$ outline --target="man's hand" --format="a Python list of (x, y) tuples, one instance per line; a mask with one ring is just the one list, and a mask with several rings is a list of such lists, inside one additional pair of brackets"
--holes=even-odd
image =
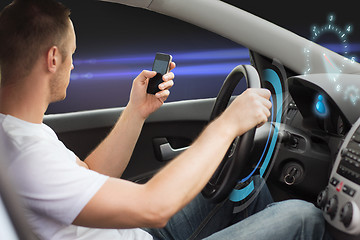
[(273, 106), (269, 100), (271, 93), (268, 89), (260, 89), (250, 88), (245, 91), (232, 102), (232, 103), (226, 110), (221, 117), (223, 118), (227, 125), (229, 130), (233, 131), (234, 137), (241, 135), (252, 128), (256, 126), (260, 126), (265, 123), (270, 115), (269, 109)]
[[(144, 70), (134, 79), (133, 83), (129, 102), (127, 106), (135, 110), (134, 113), (139, 113), (141, 118), (145, 119), (152, 113), (162, 106), (164, 102), (168, 97), (170, 93), (169, 89), (174, 85), (173, 78), (174, 80), (174, 73), (170, 72), (162, 76), (163, 82), (159, 86), (159, 91), (155, 95), (147, 94), (146, 90), (148, 85), (149, 79), (155, 76), (157, 72)], [(176, 65), (173, 61), (170, 64), (170, 70), (174, 69)]]

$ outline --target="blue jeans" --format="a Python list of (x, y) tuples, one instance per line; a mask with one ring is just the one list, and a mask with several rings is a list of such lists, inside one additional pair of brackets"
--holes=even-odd
[[(312, 204), (301, 200), (289, 200), (282, 202), (273, 203), (271, 195), (265, 184), (257, 198), (244, 210), (236, 214), (233, 214), (235, 204), (230, 201), (226, 201), (221, 205), (219, 205), (219, 209), (200, 232), (196, 239), (218, 240), (235, 239), (254, 239), (259, 240), (264, 239), (268, 240), (293, 239), (322, 239), (325, 231), (325, 223), (321, 211)], [(155, 240), (168, 240), (173, 239), (177, 240), (188, 239), (197, 229), (202, 222), (216, 206), (205, 199), (199, 194), (194, 200), (183, 209), (171, 218), (166, 227), (159, 229), (144, 229), (152, 235)]]

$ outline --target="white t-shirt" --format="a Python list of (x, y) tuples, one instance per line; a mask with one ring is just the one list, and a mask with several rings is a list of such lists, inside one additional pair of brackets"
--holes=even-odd
[(153, 239), (148, 233), (139, 229), (94, 229), (76, 226), (71, 224), (84, 207), (109, 177), (79, 166), (76, 162), (76, 155), (64, 146), (63, 142), (59, 141), (54, 131), (46, 125), (30, 123), (8, 115), (0, 114), (0, 149), (1, 157), (8, 161), (10, 174), (14, 176), (17, 189), (27, 208), (25, 213), (34, 232), (42, 239), (148, 239)]

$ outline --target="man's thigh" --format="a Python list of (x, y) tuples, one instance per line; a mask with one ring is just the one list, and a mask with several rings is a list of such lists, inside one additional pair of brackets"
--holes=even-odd
[[(188, 239), (194, 232), (198, 230), (198, 234), (196, 239), (202, 239), (229, 226), (234, 223), (240, 221), (249, 216), (264, 209), (268, 204), (272, 203), (272, 198), (268, 188), (264, 185), (259, 194), (252, 204), (243, 211), (233, 215), (233, 211), (236, 204), (228, 200), (227, 200), (219, 204), (214, 204), (207, 200), (200, 194), (189, 204), (183, 209), (171, 218), (166, 227), (161, 229), (144, 229), (153, 235), (154, 239), (174, 239), (178, 240), (183, 239)], [(256, 179), (256, 186), (264, 180)], [(202, 226), (201, 230), (197, 229), (201, 224)], [(205, 218), (207, 222), (204, 222)]]
[(174, 239), (178, 240), (183, 239), (188, 239), (202, 222), (211, 212), (217, 205), (206, 200), (200, 193), (195, 199), (184, 208), (172, 217), (164, 228), (158, 229), (144, 229), (147, 231), (154, 237), (154, 240), (161, 239)]
[(295, 239), (305, 239), (309, 240), (316, 239), (322, 239), (325, 231), (325, 226), (321, 211), (312, 204), (301, 200), (289, 200), (287, 201), (271, 204), (263, 210), (249, 217), (214, 234), (207, 238), (207, 240), (216, 240), (220, 239), (225, 240), (229, 239), (234, 240), (250, 239), (265, 240), (279, 240), (284, 239), (288, 240)]

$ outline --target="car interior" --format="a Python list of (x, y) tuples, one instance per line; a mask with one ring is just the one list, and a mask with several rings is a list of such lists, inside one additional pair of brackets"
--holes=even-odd
[[(248, 49), (250, 64), (240, 64), (228, 73), (227, 79), (217, 79), (222, 85), (217, 97), (176, 101), (166, 103), (147, 119), (140, 135), (129, 164), (122, 178), (143, 184), (165, 165), (188, 148), (208, 123), (222, 112), (234, 97), (234, 88), (240, 83), (248, 87), (263, 87), (271, 90), (272, 114), (267, 123), (239, 138), (235, 139), (221, 165), (202, 193), (212, 201), (220, 201), (234, 193), (235, 199), (244, 209), (256, 196), (258, 189), (252, 189), (251, 176), (259, 175), (265, 179), (275, 201), (290, 199), (302, 199), (316, 204), (322, 211), (330, 232), (334, 239), (360, 239), (360, 64), (296, 34), (223, 1), (211, 0), (133, 0), (102, 0), (108, 4), (121, 4), (144, 9), (184, 21), (220, 35)], [(125, 107), (110, 108), (45, 115), (44, 123), (54, 129), (61, 141), (70, 149), (83, 159), (105, 138)], [(0, 185), (1, 200), (8, 212), (6, 217), (12, 224), (19, 239), (34, 239), (26, 223), (18, 224), (18, 213), (12, 213), (13, 209), (21, 210), (21, 203), (5, 200), (14, 194), (10, 182), (7, 187)], [(2, 170), (0, 176), (10, 178)]]

